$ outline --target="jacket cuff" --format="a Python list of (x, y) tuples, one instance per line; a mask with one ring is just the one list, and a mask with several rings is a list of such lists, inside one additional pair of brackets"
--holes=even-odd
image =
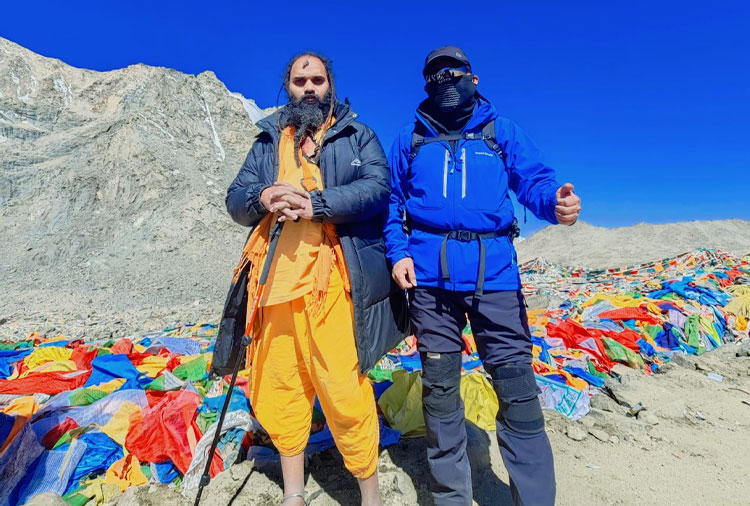
[(259, 215), (266, 215), (267, 210), (261, 202), (260, 197), (261, 193), (267, 188), (271, 185), (267, 185), (262, 187), (254, 186), (248, 189), (247, 196), (247, 209), (254, 212)]
[(312, 209), (313, 215), (311, 221), (316, 222), (323, 222), (328, 215), (326, 202), (321, 191), (319, 190), (315, 190), (310, 193), (310, 197), (312, 205)]
[(548, 216), (547, 221), (554, 225), (560, 224), (559, 223), (555, 213), (555, 208), (557, 204), (557, 200), (556, 196), (559, 185), (551, 189), (548, 199), (547, 207), (548, 211)]
[(405, 258), (411, 258), (411, 256), (407, 250), (400, 250), (392, 253), (391, 255), (388, 251), (386, 255), (391, 264), (391, 267), (397, 263), (401, 260)]

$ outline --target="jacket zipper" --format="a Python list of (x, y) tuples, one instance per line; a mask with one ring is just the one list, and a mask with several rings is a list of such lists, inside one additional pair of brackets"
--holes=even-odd
[[(456, 222), (456, 218), (454, 196), (456, 192), (456, 186), (455, 177), (451, 177), (451, 199), (449, 199), (449, 203), (451, 211), (451, 223), (455, 226)], [(454, 276), (451, 276), (450, 285), (450, 290), (455, 290), (456, 285), (455, 274), (456, 271), (455, 262), (452, 262), (449, 254), (449, 264), (450, 272), (454, 273)], [(457, 162), (457, 153), (458, 145), (456, 145), (456, 150), (449, 149), (451, 159), (453, 163), (451, 171), (451, 175), (455, 171), (455, 167)]]
[(462, 147), (462, 158), (461, 156), (462, 163), (462, 186), (461, 199), (465, 198), (466, 194), (467, 169), (466, 158), (466, 149)]
[(448, 150), (445, 151), (444, 162), (443, 185), (443, 197), (447, 199), (447, 193), (448, 171), (448, 167), (449, 155)]

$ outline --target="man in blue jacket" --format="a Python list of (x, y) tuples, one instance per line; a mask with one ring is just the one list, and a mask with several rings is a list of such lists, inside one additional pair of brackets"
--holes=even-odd
[(387, 255), (393, 266), (392, 276), (401, 288), (409, 291), (410, 315), (423, 365), (423, 408), (427, 431), (427, 455), (432, 477), (433, 496), (437, 505), (472, 505), (472, 492), (463, 404), (460, 398), (462, 330), (469, 318), (485, 369), (490, 375), (501, 406), (496, 419), (498, 441), (509, 476), (515, 505), (554, 505), (555, 483), (552, 451), (545, 430), (532, 364), (532, 348), (513, 243), (518, 228), (509, 191), (538, 217), (554, 224), (573, 225), (580, 211), (580, 201), (571, 184), (559, 185), (553, 170), (542, 163), (539, 151), (524, 132), (511, 121), (498, 115), (494, 105), (476, 91), (478, 79), (462, 49), (449, 46), (433, 50), (426, 58), (423, 74), (428, 98), (419, 105), (415, 121), (402, 130), (390, 153), (392, 191), (385, 230)]

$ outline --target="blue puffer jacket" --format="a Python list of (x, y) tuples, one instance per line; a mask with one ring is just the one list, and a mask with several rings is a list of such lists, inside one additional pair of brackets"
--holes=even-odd
[[(310, 193), (313, 211), (312, 221), (334, 224), (340, 240), (351, 283), (355, 335), (361, 372), (366, 372), (407, 335), (408, 321), (405, 296), (391, 280), (382, 233), (389, 188), (386, 156), (376, 135), (369, 127), (357, 120), (358, 116), (347, 104), (337, 102), (335, 108), (336, 122), (323, 139), (319, 161), (325, 190)], [(254, 228), (267, 212), (260, 201), (261, 191), (277, 181), (279, 172), (278, 147), (281, 135), (280, 116), (287, 113), (283, 108), (275, 114), (259, 122), (260, 132), (241, 169), (227, 191), (226, 207), (234, 222)], [(245, 327), (247, 301), (246, 276), (245, 272), (230, 286), (213, 355), (212, 373), (229, 374)]]
[[(390, 156), (392, 190), (385, 232), (387, 256), (392, 265), (407, 256), (414, 259), (416, 279), (419, 285), (438, 287), (456, 291), (475, 291), (477, 281), (480, 252), (478, 241), (447, 239), (447, 252), (450, 280), (444, 281), (441, 270), (440, 254), (445, 235), (438, 231), (465, 230), (480, 233), (498, 232), (509, 228), (514, 220), (514, 211), (508, 190), (514, 190), (520, 203), (530, 209), (536, 216), (553, 224), (558, 223), (554, 214), (558, 184), (554, 171), (542, 162), (540, 152), (530, 139), (515, 123), (498, 115), (493, 105), (480, 95), (472, 116), (463, 131), (480, 134), (483, 126), (491, 121), (495, 121), (495, 136), (506, 161), (481, 138), (459, 140), (454, 152), (448, 142), (425, 143), (409, 167), (413, 131), (418, 121), (425, 125), (427, 138), (439, 135), (431, 123), (418, 112), (415, 121), (404, 128), (393, 145)], [(484, 290), (516, 290), (521, 287), (515, 251), (510, 237), (501, 236), (483, 239), (486, 250)], [(405, 215), (411, 225), (408, 236), (403, 226)]]

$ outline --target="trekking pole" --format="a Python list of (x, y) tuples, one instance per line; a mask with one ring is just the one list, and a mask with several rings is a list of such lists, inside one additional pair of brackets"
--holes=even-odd
[(275, 252), (276, 247), (284, 222), (278, 222), (273, 225), (269, 234), (269, 247), (252, 304), (252, 309), (248, 318), (246, 326), (234, 364), (228, 392), (218, 422), (204, 471), (200, 479), (197, 495), (194, 502), (194, 506), (198, 506), (203, 489), (210, 481), (210, 467), (217, 447), (221, 437), (221, 430), (231, 399), (241, 363), (241, 358), (245, 349), (251, 341), (253, 325), (256, 316)]

